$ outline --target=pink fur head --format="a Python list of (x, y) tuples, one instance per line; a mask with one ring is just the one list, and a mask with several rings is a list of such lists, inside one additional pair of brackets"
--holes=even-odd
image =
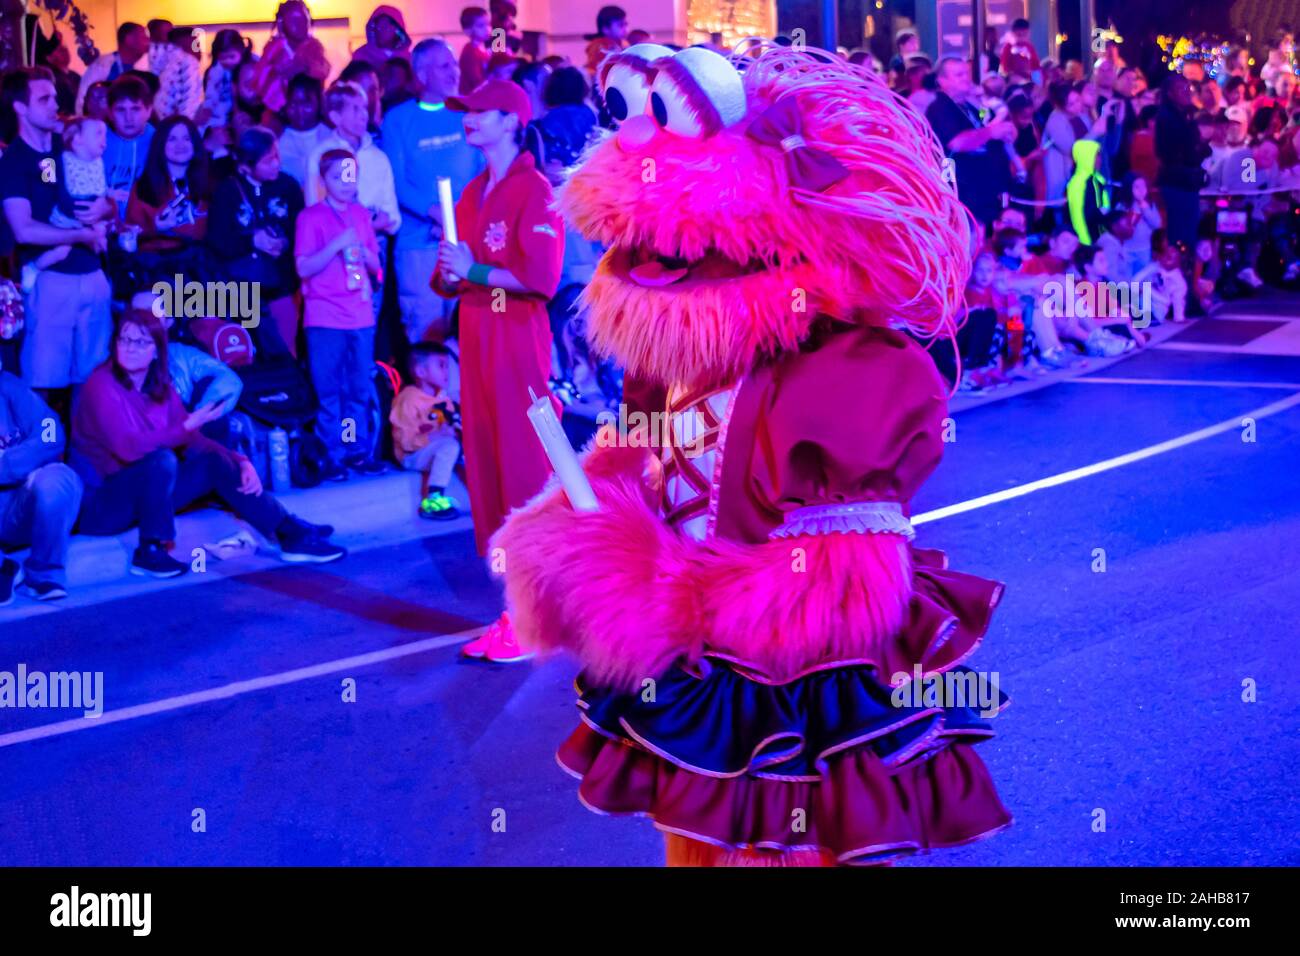
[[(638, 377), (670, 385), (733, 378), (764, 358), (798, 347), (818, 314), (864, 323), (903, 324), (925, 339), (952, 329), (970, 262), (970, 218), (943, 174), (943, 152), (925, 118), (869, 71), (824, 52), (775, 47), (733, 54), (729, 61), (698, 48), (647, 61), (642, 50), (623, 66), (612, 56), (600, 70), (607, 102), (624, 113), (621, 129), (590, 149), (559, 194), (562, 210), (581, 233), (609, 247), (585, 295), (593, 341)], [(847, 175), (825, 189), (792, 183), (789, 152), (798, 143), (836, 161)], [(795, 98), (802, 139), (770, 144), (749, 135), (752, 122), (783, 97)]]

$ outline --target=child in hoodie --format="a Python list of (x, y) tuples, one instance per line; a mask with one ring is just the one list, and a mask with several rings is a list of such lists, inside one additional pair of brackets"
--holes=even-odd
[(381, 5), (376, 7), (368, 20), (365, 31), (367, 42), (353, 53), (353, 60), (365, 61), (378, 69), (393, 57), (409, 58), (410, 38), (405, 29), (404, 18), (400, 10), (393, 6)]

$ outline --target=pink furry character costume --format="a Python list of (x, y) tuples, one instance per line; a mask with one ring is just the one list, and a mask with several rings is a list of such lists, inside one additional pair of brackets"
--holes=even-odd
[[(725, 58), (709, 51), (638, 45), (605, 60), (598, 78), (620, 131), (588, 152), (561, 193), (561, 206), (578, 230), (608, 247), (585, 297), (593, 342), (620, 361), (670, 423), (666, 435), (601, 432), (583, 462), (602, 508), (579, 514), (553, 484), (511, 517), (492, 542), (505, 557), (507, 597), (520, 640), (539, 649), (568, 648), (586, 665), (578, 680), (581, 725), (559, 750), (560, 764), (581, 780), (580, 798), (597, 813), (649, 815), (666, 835), (668, 863), (715, 865), (876, 863), (901, 854), (966, 843), (1011, 822), (973, 745), (992, 735), (988, 720), (1006, 701), (994, 686), (990, 705), (975, 703), (982, 678), (962, 666), (985, 633), (1002, 585), (948, 569), (942, 553), (913, 548), (908, 501), (940, 460), (947, 391), (927, 353), (912, 339), (950, 330), (970, 266), (969, 219), (941, 174), (942, 151), (924, 119), (865, 70), (828, 55), (777, 48)], [(964, 702), (935, 694), (935, 674), (971, 691)]]

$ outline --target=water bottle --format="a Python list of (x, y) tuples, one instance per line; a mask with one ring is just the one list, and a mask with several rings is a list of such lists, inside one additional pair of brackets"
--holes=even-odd
[(346, 248), (344, 254), (347, 284), (347, 290), (352, 291), (361, 290), (366, 277), (361, 260), (361, 247), (354, 245)]
[(268, 440), (272, 490), (279, 492), (289, 491), (291, 485), (289, 458), (289, 436), (283, 428), (277, 427), (270, 432)]

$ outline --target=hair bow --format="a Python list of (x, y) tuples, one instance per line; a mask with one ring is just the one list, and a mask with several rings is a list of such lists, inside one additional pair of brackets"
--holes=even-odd
[(778, 100), (752, 121), (746, 134), (763, 145), (779, 148), (785, 153), (788, 177), (794, 187), (820, 192), (848, 177), (849, 171), (846, 167), (826, 151), (807, 145), (802, 135), (802, 119), (798, 104), (793, 95), (788, 95)]

